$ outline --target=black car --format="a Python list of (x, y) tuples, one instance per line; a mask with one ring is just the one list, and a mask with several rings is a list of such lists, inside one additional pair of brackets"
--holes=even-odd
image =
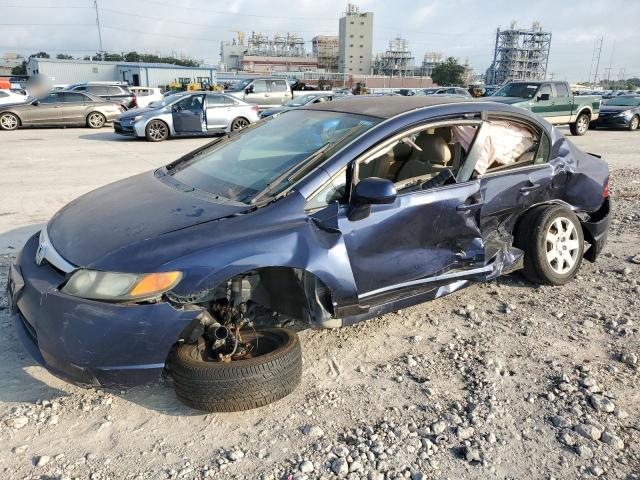
[(117, 102), (129, 109), (137, 106), (137, 100), (135, 94), (130, 91), (128, 86), (115, 83), (85, 83), (81, 84), (76, 84), (69, 87), (66, 90), (78, 92), (85, 92), (104, 99), (108, 101)]
[(606, 101), (601, 107), (599, 117), (590, 127), (594, 128), (598, 127), (619, 128), (627, 129), (631, 131), (637, 130), (640, 125), (640, 95), (626, 95), (615, 97)]

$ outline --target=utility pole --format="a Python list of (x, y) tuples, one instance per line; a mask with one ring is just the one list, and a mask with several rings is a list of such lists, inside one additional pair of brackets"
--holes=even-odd
[(603, 43), (603, 38), (602, 36), (599, 42), (598, 53), (595, 71), (594, 76), (594, 88), (596, 87), (597, 83), (599, 65), (602, 51)]
[(94, 5), (96, 13), (96, 21), (98, 32), (99, 40), (99, 44), (100, 54), (104, 54), (103, 46), (102, 44), (101, 31), (99, 15), (98, 4), (98, 0), (94, 0)]
[(607, 88), (611, 88), (609, 86), (611, 80), (610, 76), (611, 74), (612, 64), (614, 56), (615, 48), (615, 39), (614, 41), (611, 54), (609, 68), (608, 66), (607, 73)]

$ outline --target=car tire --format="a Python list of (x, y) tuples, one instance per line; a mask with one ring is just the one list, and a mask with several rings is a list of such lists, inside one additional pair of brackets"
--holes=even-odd
[(264, 353), (247, 359), (233, 360), (229, 362), (207, 361), (202, 358), (203, 339), (196, 344), (183, 343), (178, 345), (171, 356), (168, 364), (178, 399), (191, 408), (211, 412), (227, 412), (247, 410), (267, 405), (288, 395), (296, 388), (300, 381), (302, 372), (302, 360), (301, 347), (297, 334), (293, 331), (281, 328), (271, 328), (243, 333), (243, 340), (258, 339), (269, 350)]
[(147, 125), (145, 129), (145, 138), (149, 141), (153, 142), (157, 142), (166, 140), (169, 136), (169, 129), (168, 125), (164, 122), (160, 120), (151, 120)]
[(572, 135), (577, 136), (581, 136), (585, 134), (589, 128), (590, 118), (589, 114), (585, 113), (580, 113), (576, 119), (575, 123), (570, 124), (570, 131)]
[(524, 267), (522, 273), (526, 279), (534, 283), (553, 285), (562, 285), (574, 278), (580, 268), (584, 252), (584, 238), (580, 221), (572, 211), (563, 206), (557, 205), (537, 207), (527, 212), (520, 221), (516, 232), (514, 245), (524, 251)]
[(628, 128), (629, 131), (633, 131), (637, 130), (640, 125), (640, 116), (636, 115), (634, 115), (630, 121)]
[(233, 132), (247, 127), (250, 123), (246, 118), (242, 117), (239, 117), (234, 119), (231, 123), (230, 127), (230, 131)]
[(21, 125), (20, 120), (18, 116), (12, 113), (3, 113), (0, 117), (0, 129), (8, 131), (15, 130)]
[(87, 127), (94, 129), (98, 129), (103, 127), (106, 123), (106, 117), (102, 113), (98, 112), (92, 112), (87, 115), (86, 119), (86, 123)]

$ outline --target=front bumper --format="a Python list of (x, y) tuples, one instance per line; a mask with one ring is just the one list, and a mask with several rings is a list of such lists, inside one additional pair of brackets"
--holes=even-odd
[(128, 136), (136, 136), (136, 133), (134, 129), (133, 125), (126, 125), (119, 121), (114, 121), (113, 125), (115, 133)]
[(200, 311), (177, 310), (167, 303), (147, 304), (120, 304), (92, 301), (63, 294), (57, 289), (65, 280), (64, 274), (48, 264), (37, 266), (34, 260), (38, 239), (36, 234), (27, 242), (13, 267), (9, 284), (9, 299), (18, 336), (34, 359), (53, 373), (75, 383), (108, 386), (134, 385), (155, 381), (159, 378), (171, 348)]
[(619, 117), (611, 115), (612, 116), (604, 116), (601, 114), (595, 122), (596, 127), (611, 128), (627, 128), (629, 125), (632, 117), (628, 118), (624, 116)]

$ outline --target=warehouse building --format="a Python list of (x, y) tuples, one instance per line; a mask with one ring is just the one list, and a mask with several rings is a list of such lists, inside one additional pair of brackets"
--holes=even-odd
[(167, 85), (174, 82), (187, 83), (195, 82), (212, 85), (216, 85), (216, 69), (212, 67), (186, 67), (172, 64), (152, 63), (95, 61), (50, 59), (45, 58), (31, 58), (27, 65), (27, 75), (38, 75), (46, 76), (52, 84), (68, 84), (92, 81), (125, 81), (134, 86), (148, 86), (155, 87)]

